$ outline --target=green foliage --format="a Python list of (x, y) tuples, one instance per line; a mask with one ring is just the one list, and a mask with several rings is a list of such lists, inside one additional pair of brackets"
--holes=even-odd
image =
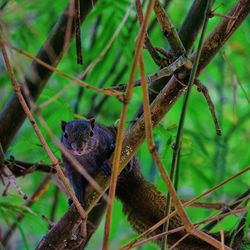
[[(221, 52), (217, 56), (201, 75), (200, 79), (209, 91), (215, 106), (222, 130), (223, 137), (216, 136), (213, 122), (206, 102), (203, 96), (193, 88), (187, 114), (181, 152), (179, 190), (180, 197), (186, 200), (198, 195), (250, 165), (249, 147), (250, 133), (249, 104), (238, 82), (233, 79), (237, 76), (249, 99), (250, 95), (249, 78), (250, 66), (249, 62), (250, 48), (250, 21), (249, 17), (224, 47), (223, 51), (233, 67), (233, 72)], [(1, 13), (5, 34), (13, 45), (35, 55), (46, 39), (51, 29), (69, 1), (27, 1), (13, 0), (8, 3)], [(84, 66), (76, 65), (75, 41), (72, 42), (68, 51), (60, 63), (58, 68), (68, 74), (77, 77), (93, 60), (97, 58), (108, 43), (124, 16), (131, 1), (100, 0), (81, 27)], [(1, 226), (4, 233), (13, 222), (17, 223), (19, 231), (17, 238), (11, 240), (16, 241), (17, 249), (34, 249), (38, 242), (48, 230), (48, 225), (41, 218), (41, 214), (49, 218), (53, 201), (54, 185), (52, 182), (41, 198), (29, 209), (23, 206), (23, 201), (16, 193), (14, 189), (9, 190), (7, 197), (0, 197), (0, 214)], [(128, 19), (112, 46), (92, 71), (83, 79), (93, 86), (98, 86), (107, 74), (112, 66), (117, 55), (122, 52), (120, 61), (104, 83), (104, 88), (115, 84), (115, 78), (126, 63), (128, 68), (118, 83), (127, 83), (129, 76), (138, 30), (137, 22), (129, 29), (136, 14), (133, 6)], [(60, 120), (72, 120), (76, 112), (74, 108), (78, 100), (79, 104), (78, 114), (85, 116), (93, 105), (97, 104), (103, 97), (100, 93), (93, 103), (93, 92), (84, 88), (81, 101), (77, 99), (80, 87), (76, 84), (69, 88), (57, 99), (43, 108), (41, 113), (55, 135), (59, 138), (61, 133), (60, 128)], [(16, 159), (29, 162), (50, 162), (32, 129), (30, 124), (26, 121), (8, 150), (6, 157), (13, 155)], [(154, 136), (161, 158), (169, 172), (172, 156), (172, 145), (175, 139), (182, 103), (181, 97), (154, 131)], [(202, 200), (206, 202), (227, 203), (231, 202), (249, 187), (249, 172), (232, 181)], [(136, 236), (123, 216), (121, 204), (116, 201), (112, 223), (111, 244), (111, 249), (116, 249)], [(138, 151), (143, 173), (150, 180), (163, 192), (167, 193), (166, 188), (148, 152), (145, 142)], [(114, 124), (119, 118), (121, 104), (111, 96), (101, 107), (96, 116), (98, 121), (107, 125)], [(53, 74), (35, 105), (39, 106), (49, 100), (71, 82), (58, 74)], [(0, 57), (0, 111), (4, 108), (8, 100), (13, 93), (9, 79), (3, 67), (3, 61)], [(179, 28), (192, 1), (187, 5), (181, 0), (173, 0), (169, 7), (169, 15), (173, 23)], [(21, 80), (23, 75), (29, 68), (31, 61), (13, 51), (9, 51), (12, 64), (15, 69), (17, 79)], [(22, 189), (30, 197), (44, 174), (36, 173), (16, 180)], [(136, 87), (131, 101), (126, 126), (132, 120), (141, 103), (141, 89)], [(214, 212), (206, 209), (191, 208), (187, 210), (191, 218), (195, 222), (206, 218)], [(151, 33), (150, 37), (154, 45), (168, 48), (168, 44), (162, 35), (157, 24)], [(103, 236), (103, 222), (88, 245), (88, 249), (100, 249)], [(55, 221), (59, 219), (67, 209), (67, 199), (62, 192), (59, 196), (58, 206)], [(226, 229), (231, 229), (239, 220), (234, 214), (221, 222), (215, 230)], [(144, 51), (145, 66), (147, 74), (155, 73), (158, 67), (154, 64), (148, 53)], [(60, 159), (60, 152), (41, 124), (38, 124), (41, 130), (53, 152)], [(216, 1), (216, 5), (224, 3), (216, 12), (224, 14), (234, 5), (235, 1)], [(215, 17), (209, 21), (209, 28), (210, 32), (222, 18)], [(96, 42), (91, 43), (95, 25), (97, 18), (101, 19), (96, 33)], [(152, 243), (144, 245), (143, 249), (157, 249)], [(25, 219), (19, 222), (15, 218), (20, 213), (24, 215)], [(247, 226), (250, 222), (249, 211), (247, 217)], [(237, 91), (233, 89), (233, 84), (237, 84)], [(233, 96), (237, 97), (236, 103)]]

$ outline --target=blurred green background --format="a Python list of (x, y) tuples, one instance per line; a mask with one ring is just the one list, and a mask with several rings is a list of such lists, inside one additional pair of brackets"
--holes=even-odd
[[(250, 67), (249, 59), (250, 51), (250, 18), (248, 17), (202, 74), (200, 80), (208, 89), (214, 103), (222, 131), (222, 137), (216, 136), (214, 125), (204, 97), (193, 87), (186, 118), (180, 164), (179, 196), (184, 199), (191, 199), (250, 165), (249, 141), (250, 137), (250, 111), (249, 107), (250, 91), (249, 83)], [(17, 1), (11, 0), (1, 12), (1, 21), (10, 42), (16, 47), (35, 55), (47, 37), (49, 32), (68, 3), (66, 0), (54, 1)], [(101, 52), (108, 43), (129, 7), (130, 1), (99, 0), (81, 27), (84, 66), (76, 64), (75, 40), (72, 44), (57, 68), (75, 77), (87, 67)], [(48, 230), (48, 224), (40, 218), (42, 214), (49, 218), (54, 197), (55, 184), (51, 182), (47, 188), (45, 194), (32, 206), (31, 210), (22, 209), (23, 201), (13, 188), (9, 190), (7, 198), (0, 196), (0, 216), (2, 233), (6, 231), (9, 225), (14, 222), (18, 211), (25, 213), (25, 219), (18, 225), (18, 229), (9, 242), (8, 249), (33, 249)], [(128, 19), (110, 48), (101, 61), (86, 77), (85, 81), (97, 87), (106, 76), (104, 87), (114, 85), (116, 77), (124, 67), (124, 73), (118, 83), (124, 83), (128, 81), (136, 38), (138, 34), (138, 23), (132, 24), (136, 14), (134, 5)], [(79, 86), (75, 84), (64, 92), (57, 100), (43, 108), (41, 113), (56, 136), (60, 137), (60, 120), (73, 120), (75, 114), (86, 116), (91, 108), (102, 100), (103, 96), (99, 93), (93, 101), (93, 91), (83, 89), (82, 97), (77, 108)], [(31, 162), (50, 162), (32, 129), (30, 124), (26, 121), (9, 148), (6, 157), (12, 155), (19, 160)], [(161, 158), (169, 172), (172, 155), (171, 146), (175, 139), (182, 103), (182, 97), (154, 130), (154, 135)], [(249, 172), (234, 180), (211, 194), (201, 201), (229, 204), (249, 187)], [(116, 201), (113, 217), (111, 236), (111, 249), (116, 249), (136, 236), (122, 214), (122, 205)], [(162, 192), (166, 193), (166, 189), (144, 143), (138, 152), (144, 176), (155, 184)], [(94, 115), (99, 122), (108, 125), (114, 124), (119, 118), (121, 104), (111, 96)], [(37, 102), (38, 107), (69, 84), (69, 80), (57, 74), (53, 74)], [(168, 15), (178, 30), (193, 1), (172, 0), (168, 7)], [(0, 56), (0, 110), (2, 110), (13, 92), (11, 84), (4, 67), (3, 61)], [(24, 75), (32, 61), (13, 51), (8, 52), (18, 80)], [(17, 179), (18, 184), (29, 197), (45, 174), (35, 173)], [(140, 88), (136, 88), (130, 103), (126, 127), (133, 118), (142, 100)], [(150, 34), (152, 44), (169, 49), (168, 44), (162, 35), (157, 23)], [(193, 222), (207, 218), (213, 211), (197, 208), (188, 208), (187, 210)], [(90, 243), (87, 249), (101, 249), (104, 220)], [(213, 7), (220, 6), (216, 13), (225, 14), (237, 1), (229, 0), (225, 1), (217, 0)], [(60, 192), (55, 220), (59, 219), (67, 209), (67, 198)], [(151, 59), (147, 51), (143, 51), (147, 75), (156, 72), (158, 68)], [(225, 229), (232, 229), (238, 221), (238, 217), (230, 216), (219, 225)], [(39, 124), (42, 131), (53, 152), (60, 158), (60, 152), (41, 125)], [(215, 17), (209, 20), (208, 33), (220, 22), (221, 17)], [(111, 75), (109, 72), (119, 54), (122, 54)], [(155, 249), (154, 244), (147, 244), (141, 249)], [(91, 42), (93, 32), (97, 33), (95, 43)], [(151, 22), (156, 18), (152, 13)]]

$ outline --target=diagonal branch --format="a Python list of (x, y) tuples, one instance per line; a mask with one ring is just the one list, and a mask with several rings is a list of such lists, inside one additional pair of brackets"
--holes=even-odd
[(36, 172), (34, 171), (39, 171), (47, 173), (55, 173), (55, 171), (52, 165), (40, 163), (32, 163), (15, 160), (13, 157), (11, 159), (5, 160), (4, 161), (4, 165), (6, 165), (16, 177), (23, 176), (29, 173)]
[(37, 125), (23, 96), (21, 92), (21, 90), (15, 78), (14, 73), (10, 65), (6, 50), (4, 44), (0, 43), (1, 48), (6, 68), (11, 81), (13, 86), (13, 88), (21, 105), (20, 105), (23, 109), (33, 128), (45, 151), (49, 157), (58, 175), (62, 181), (69, 195), (72, 199), (77, 208), (80, 215), (82, 219), (86, 219), (86, 213), (79, 202), (69, 185), (63, 172), (59, 164), (58, 160), (52, 152), (43, 136), (40, 131)]
[[(94, 61), (87, 67), (85, 71), (76, 78), (75, 78), (60, 70), (43, 61), (38, 58), (33, 56), (27, 52), (24, 51), (12, 45), (5, 42), (6, 41), (1, 40), (0, 42), (3, 43), (10, 48), (16, 51), (22, 55), (28, 58), (32, 59), (39, 64), (53, 72), (55, 72), (68, 79), (72, 81), (71, 84), (68, 85), (64, 88), (67, 89), (72, 85), (75, 83), (79, 84), (79, 85), (92, 90), (98, 93), (102, 93), (102, 94), (110, 96), (114, 96), (121, 100), (120, 94), (114, 90), (115, 91), (111, 91), (96, 87), (89, 84), (79, 79), (86, 75), (88, 71), (92, 69), (94, 66), (100, 59)], [(51, 97), (52, 101), (59, 97), (57, 93), (56, 98)]]
[(154, 10), (157, 18), (162, 30), (163, 35), (166, 37), (175, 55), (178, 56), (182, 55), (186, 53), (185, 49), (175, 28), (169, 19), (162, 6), (161, 5), (159, 0), (156, 0), (154, 7)]

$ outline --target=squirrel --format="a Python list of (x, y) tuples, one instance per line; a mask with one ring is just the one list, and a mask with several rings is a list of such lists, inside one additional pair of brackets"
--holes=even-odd
[[(136, 155), (120, 173), (117, 183), (116, 196), (122, 203), (124, 215), (127, 215), (129, 222), (137, 233), (142, 233), (162, 219), (165, 215), (165, 209), (167, 201), (166, 197), (156, 189), (154, 185), (145, 179), (141, 172), (141, 168)], [(111, 166), (108, 161), (114, 150), (117, 130), (114, 126), (108, 127), (95, 122), (95, 119), (88, 120), (74, 120), (70, 122), (61, 121), (62, 132), (61, 142), (86, 170), (93, 178), (102, 171), (105, 175), (110, 175), (112, 170)], [(76, 195), (80, 202), (84, 204), (83, 198), (88, 184), (84, 177), (74, 169), (70, 165), (65, 156), (62, 153), (63, 165), (64, 165), (69, 179), (74, 189)], [(213, 247), (193, 236), (189, 236), (183, 241), (179, 245), (177, 249), (214, 249)], [(179, 215), (176, 215), (169, 220), (169, 229), (173, 229), (184, 225), (183, 224)], [(168, 240), (168, 244), (173, 244), (185, 235), (185, 231), (181, 231), (169, 235)], [(162, 232), (162, 226), (150, 234), (151, 236)], [(213, 236), (219, 239), (219, 235), (214, 234)]]
[[(115, 144), (115, 127), (109, 127), (101, 125), (96, 123), (94, 118), (89, 120), (76, 120), (69, 122), (61, 121), (61, 125), (62, 131), (61, 141), (64, 146), (74, 157), (86, 170), (93, 178), (101, 171), (107, 176), (111, 175), (111, 165), (107, 162), (114, 150)], [(84, 204), (83, 197), (84, 199), (85, 190), (88, 184), (87, 180), (71, 166), (66, 157), (62, 153), (63, 164), (66, 170), (67, 175), (72, 185), (77, 198), (81, 204)]]

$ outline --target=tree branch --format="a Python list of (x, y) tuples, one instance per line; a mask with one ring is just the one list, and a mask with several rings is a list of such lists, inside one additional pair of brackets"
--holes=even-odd
[(4, 160), (4, 165), (6, 165), (16, 177), (24, 176), (27, 174), (37, 171), (39, 171), (47, 173), (55, 173), (55, 170), (52, 165), (39, 163), (32, 163), (15, 160), (14, 158), (11, 158), (7, 160)]

